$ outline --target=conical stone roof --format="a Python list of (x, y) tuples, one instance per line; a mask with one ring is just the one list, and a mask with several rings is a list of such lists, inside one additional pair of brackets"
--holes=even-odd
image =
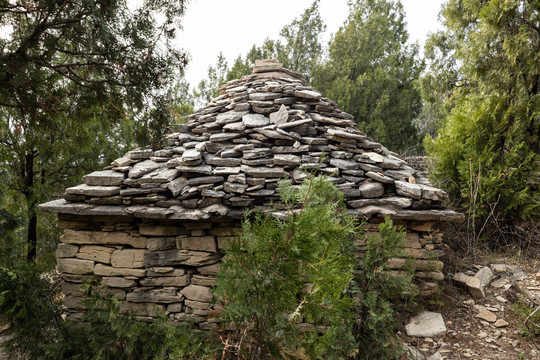
[(444, 191), (436, 188), (397, 155), (369, 137), (357, 128), (353, 116), (340, 110), (335, 103), (306, 84), (301, 75), (286, 69), (274, 61), (257, 61), (253, 74), (226, 83), (221, 89), (221, 95), (190, 116), (187, 124), (180, 125), (178, 131), (168, 136), (168, 147), (155, 151), (140, 149), (130, 151), (102, 171), (97, 171), (83, 177), (83, 184), (65, 190), (64, 198), (40, 205), (41, 210), (62, 213), (85, 215), (133, 215), (140, 218), (183, 220), (198, 220), (213, 217), (241, 217), (246, 208), (268, 210), (279, 198), (277, 191), (278, 181), (283, 180), (298, 184), (307, 176), (305, 170), (314, 169), (327, 176), (346, 196), (350, 212), (362, 217), (388, 215), (396, 219), (459, 221), (463, 215), (443, 208), (440, 202), (448, 196)]

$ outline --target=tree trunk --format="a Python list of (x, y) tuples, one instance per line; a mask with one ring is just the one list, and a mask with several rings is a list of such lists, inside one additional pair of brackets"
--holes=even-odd
[(27, 228), (27, 262), (36, 261), (37, 249), (37, 206), (34, 191), (34, 161), (36, 152), (34, 152), (25, 154), (24, 179), (24, 193), (26, 200), (28, 221)]

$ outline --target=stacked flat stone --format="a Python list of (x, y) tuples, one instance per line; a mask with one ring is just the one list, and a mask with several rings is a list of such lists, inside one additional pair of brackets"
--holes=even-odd
[(346, 196), (350, 212), (362, 217), (389, 215), (396, 219), (437, 220), (451, 221), (460, 218), (460, 214), (442, 209), (441, 201), (448, 196), (445, 192), (434, 187), (402, 159), (358, 130), (352, 116), (340, 110), (332, 100), (326, 98), (305, 83), (301, 75), (285, 69), (279, 63), (264, 61), (255, 66), (253, 74), (227, 83), (221, 88), (221, 95), (191, 116), (187, 124), (179, 126), (179, 131), (168, 136), (168, 147), (157, 151), (141, 149), (128, 152), (125, 156), (114, 161), (111, 166), (83, 177), (83, 184), (65, 190), (64, 200), (49, 203), (46, 210), (83, 215), (132, 214), (140, 218), (153, 218), (177, 220), (192, 220), (207, 219), (214, 216), (241, 217), (245, 208), (269, 209), (279, 198), (276, 188), (280, 180), (300, 184), (306, 176), (306, 170), (327, 175)]
[[(443, 265), (438, 259), (444, 250), (442, 242), (446, 222), (461, 221), (463, 215), (443, 208), (440, 203), (448, 195), (434, 187), (417, 171), (396, 155), (358, 130), (352, 116), (338, 109), (335, 103), (305, 84), (301, 75), (285, 69), (278, 62), (266, 61), (257, 63), (252, 74), (224, 84), (219, 97), (189, 117), (188, 123), (179, 126), (178, 131), (169, 135), (167, 148), (155, 151), (143, 149), (130, 151), (106, 168), (83, 177), (83, 184), (65, 190), (64, 198), (40, 205), (40, 210), (58, 213), (59, 224), (64, 230), (57, 252), (59, 274), (63, 280), (64, 304), (70, 317), (79, 314), (83, 291), (80, 284), (97, 276), (122, 303), (122, 309), (133, 311), (142, 319), (151, 320), (162, 310), (173, 320), (189, 320), (203, 330), (216, 326), (218, 310), (213, 302), (212, 287), (215, 283), (224, 244), (241, 231), (241, 219), (246, 209), (269, 211), (280, 218), (288, 214), (277, 207), (279, 181), (286, 181), (296, 186), (304, 180), (308, 171), (324, 174), (346, 195), (348, 209), (351, 214), (367, 219), (365, 226), (370, 233), (377, 234), (378, 225), (387, 214), (406, 231), (406, 250), (415, 270), (415, 281), (424, 296), (437, 291)], [(407, 258), (395, 258), (386, 263), (390, 272), (398, 274), (408, 265)], [(358, 257), (364, 249), (364, 240), (358, 239)]]

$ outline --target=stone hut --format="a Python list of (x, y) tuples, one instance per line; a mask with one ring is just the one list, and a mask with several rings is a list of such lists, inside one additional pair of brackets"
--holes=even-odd
[[(385, 214), (407, 230), (407, 252), (414, 260), (417, 281), (423, 294), (429, 294), (437, 290), (437, 281), (443, 279), (442, 264), (438, 259), (442, 251), (442, 238), (446, 222), (461, 221), (462, 215), (443, 208), (440, 201), (447, 197), (445, 192), (434, 187), (397, 155), (359, 131), (353, 117), (337, 108), (335, 103), (307, 85), (300, 74), (285, 69), (276, 61), (259, 61), (252, 74), (225, 84), (221, 89), (221, 95), (189, 117), (189, 121), (167, 137), (168, 147), (156, 151), (141, 149), (131, 151), (104, 169), (84, 176), (82, 184), (65, 190), (64, 198), (40, 205), (40, 210), (58, 213), (59, 223), (64, 230), (57, 252), (58, 270), (63, 280), (64, 303), (68, 312), (75, 316), (82, 294), (80, 284), (97, 275), (123, 303), (123, 307), (134, 311), (147, 320), (154, 317), (157, 309), (165, 310), (171, 319), (192, 321), (203, 330), (215, 325), (212, 309), (212, 291), (224, 243), (241, 229), (241, 219), (245, 209), (268, 211), (279, 198), (276, 190), (278, 181), (284, 179), (298, 185), (307, 176), (303, 170), (316, 169), (327, 176), (346, 196), (350, 213), (367, 220), (368, 230), (375, 232)], [(397, 272), (404, 266), (406, 259), (392, 259), (388, 265)]]

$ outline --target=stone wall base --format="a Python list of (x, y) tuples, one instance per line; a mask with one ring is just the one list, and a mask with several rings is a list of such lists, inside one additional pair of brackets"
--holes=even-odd
[[(218, 310), (213, 303), (212, 286), (216, 285), (216, 278), (224, 244), (242, 229), (238, 220), (215, 219), (204, 222), (185, 221), (180, 223), (159, 221), (154, 222), (129, 218), (116, 218), (93, 216), (86, 217), (61, 214), (58, 221), (64, 230), (57, 252), (57, 267), (63, 282), (64, 304), (69, 316), (75, 317), (81, 314), (82, 283), (99, 277), (104, 285), (108, 286), (113, 296), (123, 301), (122, 310), (134, 312), (141, 320), (150, 321), (164, 311), (171, 320), (194, 322), (199, 329), (209, 329), (216, 326)], [(406, 229), (407, 253), (412, 259), (415, 269), (415, 280), (423, 296), (431, 295), (438, 290), (437, 282), (443, 279), (442, 262), (438, 260), (442, 253), (443, 224), (436, 222), (394, 221)], [(388, 266), (397, 276), (406, 265), (406, 259), (395, 258), (389, 261)], [(383, 220), (374, 218), (365, 223), (369, 233), (376, 234), (378, 224)], [(364, 245), (363, 240), (358, 240), (360, 255)]]

